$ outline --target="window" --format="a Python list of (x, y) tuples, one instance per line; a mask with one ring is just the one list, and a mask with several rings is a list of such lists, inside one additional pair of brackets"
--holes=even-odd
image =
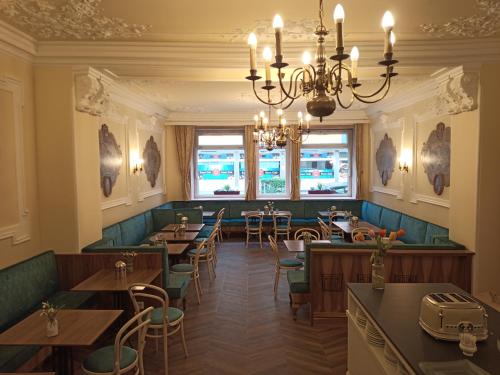
[(259, 149), (258, 178), (258, 195), (262, 197), (269, 196), (288, 196), (287, 179), (287, 155), (286, 148), (282, 149), (278, 148), (271, 151), (264, 149)]
[(200, 130), (196, 135), (195, 156), (194, 154), (195, 166), (195, 197), (212, 197), (223, 198), (240, 197), (245, 194), (245, 162), (243, 140), (243, 132), (214, 131)]
[(300, 188), (301, 196), (308, 197), (316, 197), (336, 195), (337, 196), (352, 196), (352, 182), (351, 178), (352, 162), (351, 152), (352, 136), (352, 130), (331, 131), (323, 130), (313, 131), (307, 138), (305, 135), (301, 148), (300, 179)]

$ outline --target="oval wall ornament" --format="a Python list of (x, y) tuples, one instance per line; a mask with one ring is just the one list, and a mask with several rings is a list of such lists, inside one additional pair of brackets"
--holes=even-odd
[(157, 144), (155, 141), (153, 136), (151, 136), (146, 143), (143, 153), (144, 167), (145, 172), (148, 180), (152, 188), (154, 188), (157, 180), (161, 165), (161, 155)]
[(375, 156), (377, 168), (383, 185), (386, 186), (388, 182), (392, 177), (394, 171), (397, 155), (397, 151), (392, 139), (386, 133), (380, 143)]
[(431, 184), (436, 195), (441, 195), (446, 187), (450, 187), (450, 176), (451, 128), (446, 126), (441, 122), (436, 125), (436, 129), (431, 132), (426, 143), (424, 143), (421, 152), (421, 160), (430, 185)]
[(112, 194), (112, 190), (117, 180), (123, 161), (122, 152), (113, 134), (109, 130), (107, 125), (104, 123), (99, 131), (99, 142), (100, 164), (101, 187), (105, 197), (108, 197)]

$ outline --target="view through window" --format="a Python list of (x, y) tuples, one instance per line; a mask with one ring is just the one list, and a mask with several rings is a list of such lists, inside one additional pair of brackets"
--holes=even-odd
[(229, 133), (221, 132), (207, 132), (199, 131), (196, 138), (195, 159), (195, 197), (214, 197), (223, 198), (238, 197), (245, 194), (245, 163), (242, 132), (233, 132)]
[(286, 149), (275, 149), (271, 151), (264, 149), (260, 149), (259, 152), (258, 178), (259, 184), (259, 188), (258, 192), (260, 196), (275, 196), (286, 195), (288, 190), (287, 187), (287, 160)]
[(350, 196), (352, 191), (351, 174), (351, 149), (352, 130), (345, 130), (343, 131), (317, 131), (304, 138), (301, 149), (300, 178), (300, 191), (302, 196), (317, 197), (327, 195), (337, 195)]

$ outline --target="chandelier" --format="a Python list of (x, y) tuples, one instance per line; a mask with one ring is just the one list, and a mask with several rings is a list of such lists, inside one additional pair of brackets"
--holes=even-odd
[[(355, 100), (368, 104), (374, 103), (383, 99), (390, 90), (391, 78), (398, 74), (394, 71), (394, 66), (398, 61), (393, 59), (393, 47), (395, 43), (395, 35), (393, 31), (394, 19), (390, 12), (386, 11), (382, 20), (382, 27), (385, 33), (384, 59), (378, 63), (385, 67), (385, 71), (381, 76), (383, 80), (379, 88), (369, 94), (358, 91), (361, 84), (358, 79), (358, 69), (359, 51), (357, 47), (353, 47), (350, 54), (344, 53), (343, 25), (345, 17), (343, 8), (340, 4), (336, 5), (333, 16), (336, 26), (336, 53), (330, 57), (331, 63), (326, 59), (325, 41), (328, 31), (323, 22), (323, 0), (319, 0), (319, 24), (314, 32), (317, 38), (315, 65), (311, 64), (311, 55), (306, 50), (302, 57), (303, 66), (292, 70), (288, 78), (288, 82), (285, 81), (285, 74), (282, 70), (289, 65), (283, 61), (282, 46), (282, 33), (284, 25), (282, 18), (278, 15), (274, 16), (273, 25), (275, 33), (275, 62), (271, 64), (272, 52), (268, 46), (263, 49), (263, 56), (265, 63), (265, 85), (261, 87), (264, 93), (263, 98), (257, 91), (256, 84), (262, 77), (257, 75), (256, 53), (257, 45), (257, 39), (255, 33), (249, 33), (248, 44), (250, 48), (250, 74), (246, 79), (252, 81), (253, 91), (260, 102), (273, 107), (287, 109), (299, 97), (305, 97), (307, 111), (311, 116), (322, 118), (330, 115), (335, 111), (337, 104), (344, 109), (349, 109)], [(271, 93), (275, 88), (271, 76), (271, 67), (277, 69), (278, 85), (280, 92), (279, 99), (271, 99)], [(340, 95), (346, 90), (350, 90), (350, 97), (344, 104)], [(350, 58), (350, 65), (346, 63)]]
[(307, 137), (310, 132), (310, 127), (311, 115), (307, 114), (306, 113), (305, 120), (302, 112), (298, 112), (298, 122), (295, 128), (288, 126), (283, 110), (280, 107), (277, 111), (277, 115), (278, 121), (276, 126), (271, 126), (269, 123), (271, 115), (271, 106), (269, 106), (269, 117), (266, 117), (264, 111), (261, 111), (259, 115), (254, 115), (254, 121), (255, 125), (253, 135), (255, 143), (269, 151), (271, 151), (277, 147), (281, 148), (287, 146), (287, 139), (295, 143), (301, 143), (304, 136)]

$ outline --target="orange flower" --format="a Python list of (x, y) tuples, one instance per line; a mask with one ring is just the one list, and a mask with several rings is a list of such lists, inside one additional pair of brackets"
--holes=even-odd
[(387, 230), (385, 229), (381, 229), (379, 233), (379, 234), (381, 237), (385, 237), (387, 233)]

